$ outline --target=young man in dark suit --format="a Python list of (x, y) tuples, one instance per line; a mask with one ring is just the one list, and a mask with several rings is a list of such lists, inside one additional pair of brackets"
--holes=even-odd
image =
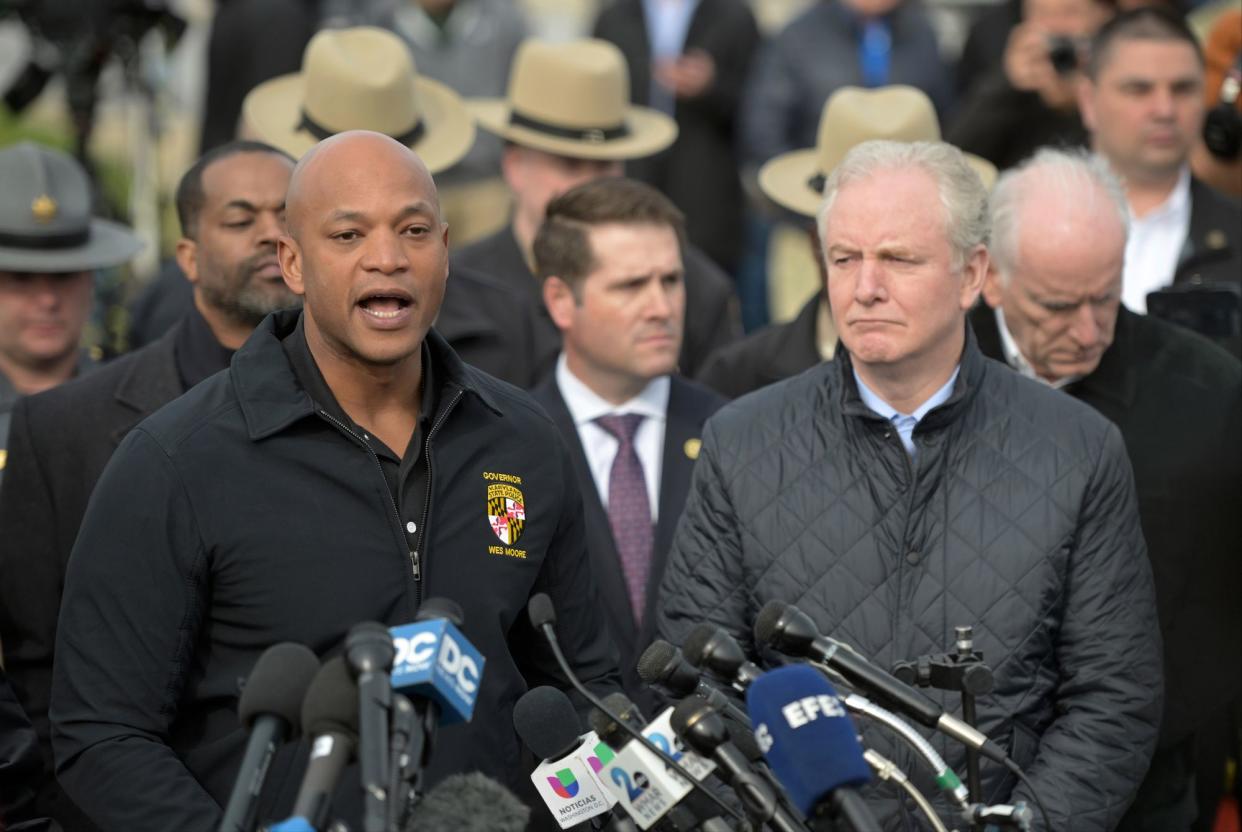
[(702, 424), (725, 400), (675, 374), (685, 309), (683, 216), (666, 198), (645, 184), (623, 179), (606, 179), (580, 186), (552, 201), (532, 248), (548, 312), (564, 338), (554, 374), (533, 392), (566, 437), (584, 498), (588, 548), (609, 624), (620, 651), (623, 681), (627, 694), (641, 703), (649, 697), (635, 670), (638, 657), (651, 640), (655, 597), (675, 527), (683, 508), (699, 446)]
[(183, 235), (177, 246), (178, 265), (192, 285), (194, 303), (174, 328), (157, 341), (70, 384), (19, 401), (14, 412), (8, 470), (0, 496), (0, 628), (8, 676), (39, 737), (46, 774), (38, 805), (68, 830), (93, 829), (60, 792), (51, 775), (51, 754), (47, 715), (56, 628), (66, 564), (94, 486), (121, 439), (143, 419), (202, 380), (227, 367), (233, 354), (267, 313), (299, 302), (284, 284), (276, 257), (276, 239), (283, 230), (285, 194), (294, 162), (285, 152), (259, 142), (236, 142), (213, 149), (194, 164), (181, 180), (176, 197)]
[[(598, 39), (556, 44), (528, 40), (515, 57), (507, 98), (466, 101), (480, 126), (506, 140), (501, 170), (515, 200), (512, 222), (494, 234), (453, 253), (454, 274), (464, 268), (487, 274), (535, 302), (530, 312), (514, 304), (503, 319), (506, 327), (533, 325), (534, 334), (530, 368), (537, 382), (553, 369), (560, 346), (560, 335), (540, 304), (540, 286), (531, 269), (531, 247), (549, 201), (573, 187), (597, 179), (621, 176), (627, 162), (656, 154), (674, 142), (677, 124), (662, 112), (629, 104), (629, 78), (624, 58), (616, 47)], [(702, 251), (690, 244), (683, 251), (687, 316), (678, 367), (689, 376), (697, 372), (712, 351), (740, 335), (740, 316), (732, 282)], [(441, 315), (458, 315), (461, 304), (475, 303), (468, 295), (448, 296)]]

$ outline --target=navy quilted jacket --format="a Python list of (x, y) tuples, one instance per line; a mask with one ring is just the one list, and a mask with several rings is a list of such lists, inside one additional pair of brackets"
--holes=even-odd
[[(1138, 517), (1131, 469), (1118, 429), (1091, 409), (981, 356), (970, 332), (952, 398), (925, 416), (916, 429), (917, 459), (910, 459), (890, 423), (867, 408), (859, 398), (848, 355), (735, 401), (710, 420), (662, 588), (658, 626), (663, 636), (679, 644), (697, 622), (718, 623), (755, 651), (751, 629), (758, 610), (771, 598), (793, 603), (815, 618), (821, 631), (848, 643), (880, 666), (950, 649), (956, 625), (974, 625), (975, 644), (995, 673), (995, 690), (979, 701), (979, 727), (1002, 745), (1033, 781), (1058, 830), (1111, 830), (1135, 795), (1157, 739), (1162, 697), (1161, 654), (1151, 574)], [(1008, 772), (984, 761), (983, 786), (988, 803), (1030, 799)], [(864, 726), (864, 739), (916, 778), (926, 769), (879, 728)], [(909, 808), (899, 804), (893, 786), (868, 792), (887, 829), (904, 829)], [(964, 751), (949, 739), (932, 742), (958, 773), (964, 775)], [(932, 691), (931, 695), (956, 712), (959, 697)], [(923, 779), (925, 795), (936, 789)]]

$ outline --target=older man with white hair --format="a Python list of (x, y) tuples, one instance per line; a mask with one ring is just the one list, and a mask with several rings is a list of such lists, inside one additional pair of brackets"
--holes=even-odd
[(970, 314), (982, 351), (1092, 407), (1119, 427), (1134, 469), (1140, 518), (1152, 563), (1165, 656), (1166, 699), (1158, 749), (1138, 798), (1119, 830), (1188, 829), (1200, 813), (1208, 817), (1221, 792), (1229, 729), (1228, 707), (1242, 689), (1242, 608), (1235, 602), (1242, 583), (1242, 515), (1236, 509), (1242, 501), (1242, 364), (1216, 345), (1187, 330), (1128, 310), (1121, 302), (1129, 212), (1125, 192), (1102, 158), (1045, 149), (1020, 168), (1003, 175), (992, 197), (992, 267), (982, 294), (987, 303)]
[[(984, 766), (982, 784), (987, 801), (1042, 801), (1048, 812), (1037, 829), (1111, 830), (1133, 798), (1155, 744), (1161, 701), (1160, 649), (1151, 577), (1138, 518), (1132, 474), (1120, 432), (1092, 409), (983, 357), (965, 320), (988, 275), (986, 191), (959, 151), (943, 143), (867, 142), (853, 149), (829, 176), (819, 220), (832, 313), (842, 343), (833, 360), (738, 400), (708, 421), (691, 491), (662, 586), (658, 628), (676, 643), (704, 619), (725, 628), (756, 653), (751, 628), (757, 611), (771, 599), (795, 604), (814, 619), (821, 632), (841, 639), (880, 667), (948, 649), (956, 626), (972, 625), (975, 644), (995, 672), (994, 690), (978, 704), (978, 725), (1027, 773), (1021, 786), (1000, 766)], [(919, 762), (885, 735), (863, 726), (865, 741), (914, 775)], [(908, 808), (878, 789), (871, 798), (887, 829), (906, 828)], [(940, 737), (937, 746), (955, 770), (963, 768), (964, 748)], [(938, 693), (945, 707), (956, 709), (956, 697)]]

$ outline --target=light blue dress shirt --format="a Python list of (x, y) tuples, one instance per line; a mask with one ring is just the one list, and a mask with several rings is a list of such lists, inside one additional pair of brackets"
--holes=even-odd
[(861, 400), (869, 409), (893, 423), (905, 448), (912, 458), (917, 451), (912, 435), (916, 426), (929, 412), (949, 399), (960, 370), (960, 364), (954, 371), (948, 381), (911, 414), (904, 414), (899, 412), (881, 398), (864, 383), (855, 370), (854, 377), (857, 384)]

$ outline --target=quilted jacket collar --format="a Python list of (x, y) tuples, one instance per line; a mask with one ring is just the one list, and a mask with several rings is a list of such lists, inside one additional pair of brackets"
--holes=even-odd
[[(961, 368), (951, 396), (943, 404), (929, 412), (916, 429), (921, 433), (926, 430), (943, 427), (955, 421), (970, 403), (979, 387), (986, 370), (986, 358), (979, 349), (973, 330), (965, 322), (965, 344), (960, 362)], [(840, 391), (842, 412), (846, 415), (880, 421), (885, 421), (862, 402), (854, 377), (851, 358), (843, 343), (839, 342), (833, 363), (838, 374), (837, 385)]]

